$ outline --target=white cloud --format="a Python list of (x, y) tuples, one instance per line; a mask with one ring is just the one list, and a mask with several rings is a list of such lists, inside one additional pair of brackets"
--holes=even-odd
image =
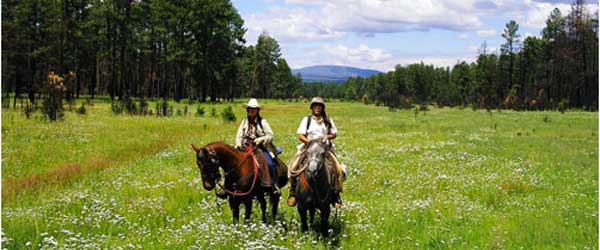
[(420, 57), (402, 58), (397, 63), (405, 66), (409, 64), (418, 63), (422, 62), (427, 65), (433, 65), (437, 67), (452, 67), (461, 61), (465, 61), (469, 63), (476, 60), (476, 55), (464, 55), (460, 56), (424, 56)]
[(475, 53), (480, 52), (478, 51), (482, 48), (480, 47), (482, 46), (478, 45), (471, 44), (467, 46), (467, 50)]
[(356, 47), (351, 47), (339, 44), (334, 46), (324, 46), (317, 48), (308, 49), (305, 55), (297, 60), (292, 59), (288, 61), (292, 68), (299, 68), (314, 65), (337, 65), (350, 66), (368, 69), (374, 69), (386, 72), (393, 70), (397, 64), (405, 66), (409, 64), (418, 63), (431, 64), (437, 67), (451, 67), (461, 61), (473, 62), (478, 54), (474, 52), (468, 55), (413, 55), (409, 56), (401, 55), (394, 55), (384, 49), (378, 48), (371, 48), (366, 45), (362, 44)]
[(386, 51), (382, 49), (376, 48), (369, 48), (366, 44), (362, 44), (355, 48), (350, 48), (342, 45), (338, 45), (334, 47), (325, 46), (327, 50), (328, 49), (332, 55), (339, 59), (340, 59), (352, 62), (364, 61), (369, 62), (381, 62), (392, 58), (391, 54)]
[(364, 44), (361, 44), (356, 47), (347, 46), (339, 44), (337, 45), (325, 45), (318, 47), (305, 49), (304, 55), (298, 58), (294, 57), (289, 59), (289, 63), (292, 68), (299, 68), (312, 65), (339, 65), (350, 66), (368, 69), (376, 69), (385, 72), (393, 69), (398, 62), (398, 61), (392, 54), (385, 50), (380, 48), (372, 48)]
[(329, 1), (317, 0), (286, 0), (287, 3), (311, 4), (317, 7), (304, 9), (300, 8), (290, 9), (276, 7), (268, 9), (266, 12), (248, 15), (244, 17), (248, 31), (247, 39), (250, 43), (255, 42), (257, 36), (265, 30), (277, 38), (291, 41), (299, 39), (320, 40), (335, 38), (343, 36), (348, 32), (352, 32), (370, 37), (378, 33), (389, 33), (411, 31), (426, 31), (432, 29), (459, 31), (471, 30), (484, 27), (476, 11), (473, 11), (473, 0), (463, 1), (435, 0), (424, 1), (402, 0), (394, 1), (372, 0), (356, 0), (352, 1), (336, 0)]
[(458, 31), (459, 30), (467, 30), (482, 26), (482, 23), (476, 14), (465, 13), (462, 9), (468, 7), (457, 4), (453, 1), (432, 0), (428, 1), (420, 1), (404, 0), (392, 1), (362, 0), (350, 1), (334, 0), (325, 4), (322, 10), (323, 16), (327, 18), (327, 23), (343, 31), (362, 33), (387, 33), (420, 30), (439, 29)]
[(497, 36), (497, 32), (496, 29), (492, 29), (494, 28), (490, 29), (486, 29), (478, 30), (476, 33), (481, 37), (487, 38), (488, 37), (493, 37)]
[[(557, 4), (549, 3), (532, 3), (531, 7), (524, 17), (518, 21), (525, 27), (540, 29), (540, 30), (544, 28), (546, 24), (545, 23), (551, 12), (557, 7), (561, 12), (563, 17), (568, 15), (571, 9), (571, 5), (566, 3), (555, 3)], [(596, 13), (598, 10), (598, 4), (586, 4), (585, 6), (590, 14)]]
[(248, 30), (246, 35), (246, 39), (248, 43), (252, 44), (256, 43), (257, 38), (261, 33), (265, 31), (274, 37), (280, 42), (302, 42), (308, 40), (323, 40), (341, 37), (344, 33), (336, 30), (319, 21), (321, 19), (317, 13), (301, 9), (284, 9), (275, 7), (270, 9), (267, 13), (257, 14), (253, 14), (245, 18), (245, 26)]
[(464, 33), (461, 33), (457, 35), (457, 38), (463, 40), (467, 40), (469, 38), (468, 34)]

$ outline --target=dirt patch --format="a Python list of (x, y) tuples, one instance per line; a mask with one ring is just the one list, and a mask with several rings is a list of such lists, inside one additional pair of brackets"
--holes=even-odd
[(137, 147), (133, 150), (134, 154), (128, 155), (118, 155), (111, 158), (96, 156), (92, 156), (83, 164), (67, 164), (56, 167), (45, 172), (18, 178), (6, 178), (2, 179), (2, 202), (9, 202), (24, 193), (38, 190), (44, 187), (63, 184), (86, 175), (86, 174), (113, 166), (121, 165), (124, 162), (148, 155), (154, 154), (169, 147), (170, 143), (154, 143), (144, 147)]

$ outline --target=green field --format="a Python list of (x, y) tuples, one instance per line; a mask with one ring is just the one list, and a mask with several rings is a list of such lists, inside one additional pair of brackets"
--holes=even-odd
[[(598, 249), (598, 113), (572, 111), (562, 114), (555, 112), (473, 111), (469, 109), (434, 108), (417, 116), (410, 110), (390, 111), (386, 108), (352, 102), (328, 103), (327, 109), (340, 131), (335, 141), (340, 160), (350, 168), (343, 196), (345, 202), (337, 217), (330, 220), (334, 236), (322, 240), (315, 232), (301, 233), (298, 212), (281, 201), (278, 220), (267, 225), (260, 223), (260, 210), (255, 205), (252, 223), (232, 225), (228, 206), (203, 189), (190, 142), (200, 146), (218, 139), (232, 144), (238, 124), (245, 111), (240, 100), (234, 104), (203, 104), (207, 113), (203, 118), (192, 115), (170, 117), (113, 115), (108, 103), (98, 102), (88, 108), (86, 116), (67, 111), (65, 121), (53, 123), (41, 119), (38, 112), (28, 121), (20, 111), (2, 109), (2, 248), (13, 249), (57, 248), (62, 249), (323, 249), (327, 248), (364, 249)], [(309, 113), (308, 103), (261, 101), (265, 108), (260, 112), (270, 123), (276, 135), (275, 142), (284, 148), (283, 160), (289, 160), (298, 142), (295, 133), (300, 119)], [(220, 113), (228, 105), (234, 106), (238, 121), (230, 124), (210, 115), (211, 108)], [(185, 104), (176, 104), (175, 109), (182, 109)], [(195, 113), (196, 104), (188, 109)]]

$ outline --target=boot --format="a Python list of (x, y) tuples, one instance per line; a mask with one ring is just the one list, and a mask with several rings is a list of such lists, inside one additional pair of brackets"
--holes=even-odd
[(218, 198), (225, 199), (227, 198), (227, 195), (224, 189), (217, 189), (215, 193)]
[(289, 206), (295, 206), (297, 201), (296, 200), (294, 192), (295, 192), (296, 187), (296, 183), (295, 178), (293, 178), (291, 179), (289, 195), (287, 202)]
[(334, 205), (336, 209), (340, 209), (342, 206), (342, 201), (341, 196), (339, 192), (338, 192), (334, 194)]

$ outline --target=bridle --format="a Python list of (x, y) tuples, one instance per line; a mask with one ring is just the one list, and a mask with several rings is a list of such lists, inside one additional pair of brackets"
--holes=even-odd
[[(197, 165), (200, 165), (201, 170), (206, 170), (201, 172), (201, 176), (203, 180), (207, 180), (211, 182), (215, 182), (222, 177), (221, 176), (218, 170), (218, 167), (220, 163), (219, 159), (217, 158), (217, 154), (215, 150), (208, 147), (198, 151), (196, 156), (197, 158)], [(207, 152), (201, 160), (198, 159), (201, 152)]]
[[(202, 180), (206, 179), (212, 182), (216, 182), (221, 188), (224, 191), (228, 194), (234, 196), (243, 196), (247, 195), (252, 192), (255, 186), (258, 175), (258, 165), (256, 160), (253, 154), (253, 148), (251, 145), (246, 147), (246, 152), (250, 154), (244, 160), (240, 161), (237, 167), (238, 168), (247, 161), (248, 158), (252, 158), (253, 166), (253, 178), (252, 183), (250, 188), (247, 192), (239, 193), (237, 190), (233, 191), (229, 190), (222, 185), (219, 181), (222, 177), (218, 170), (220, 163), (219, 159), (217, 158), (217, 154), (215, 150), (210, 148), (207, 149), (206, 162), (201, 162), (202, 165), (206, 167), (215, 167), (214, 171), (210, 171), (210, 173), (203, 173), (208, 171), (201, 171)], [(235, 170), (237, 168), (232, 168), (224, 174), (225, 177)]]

